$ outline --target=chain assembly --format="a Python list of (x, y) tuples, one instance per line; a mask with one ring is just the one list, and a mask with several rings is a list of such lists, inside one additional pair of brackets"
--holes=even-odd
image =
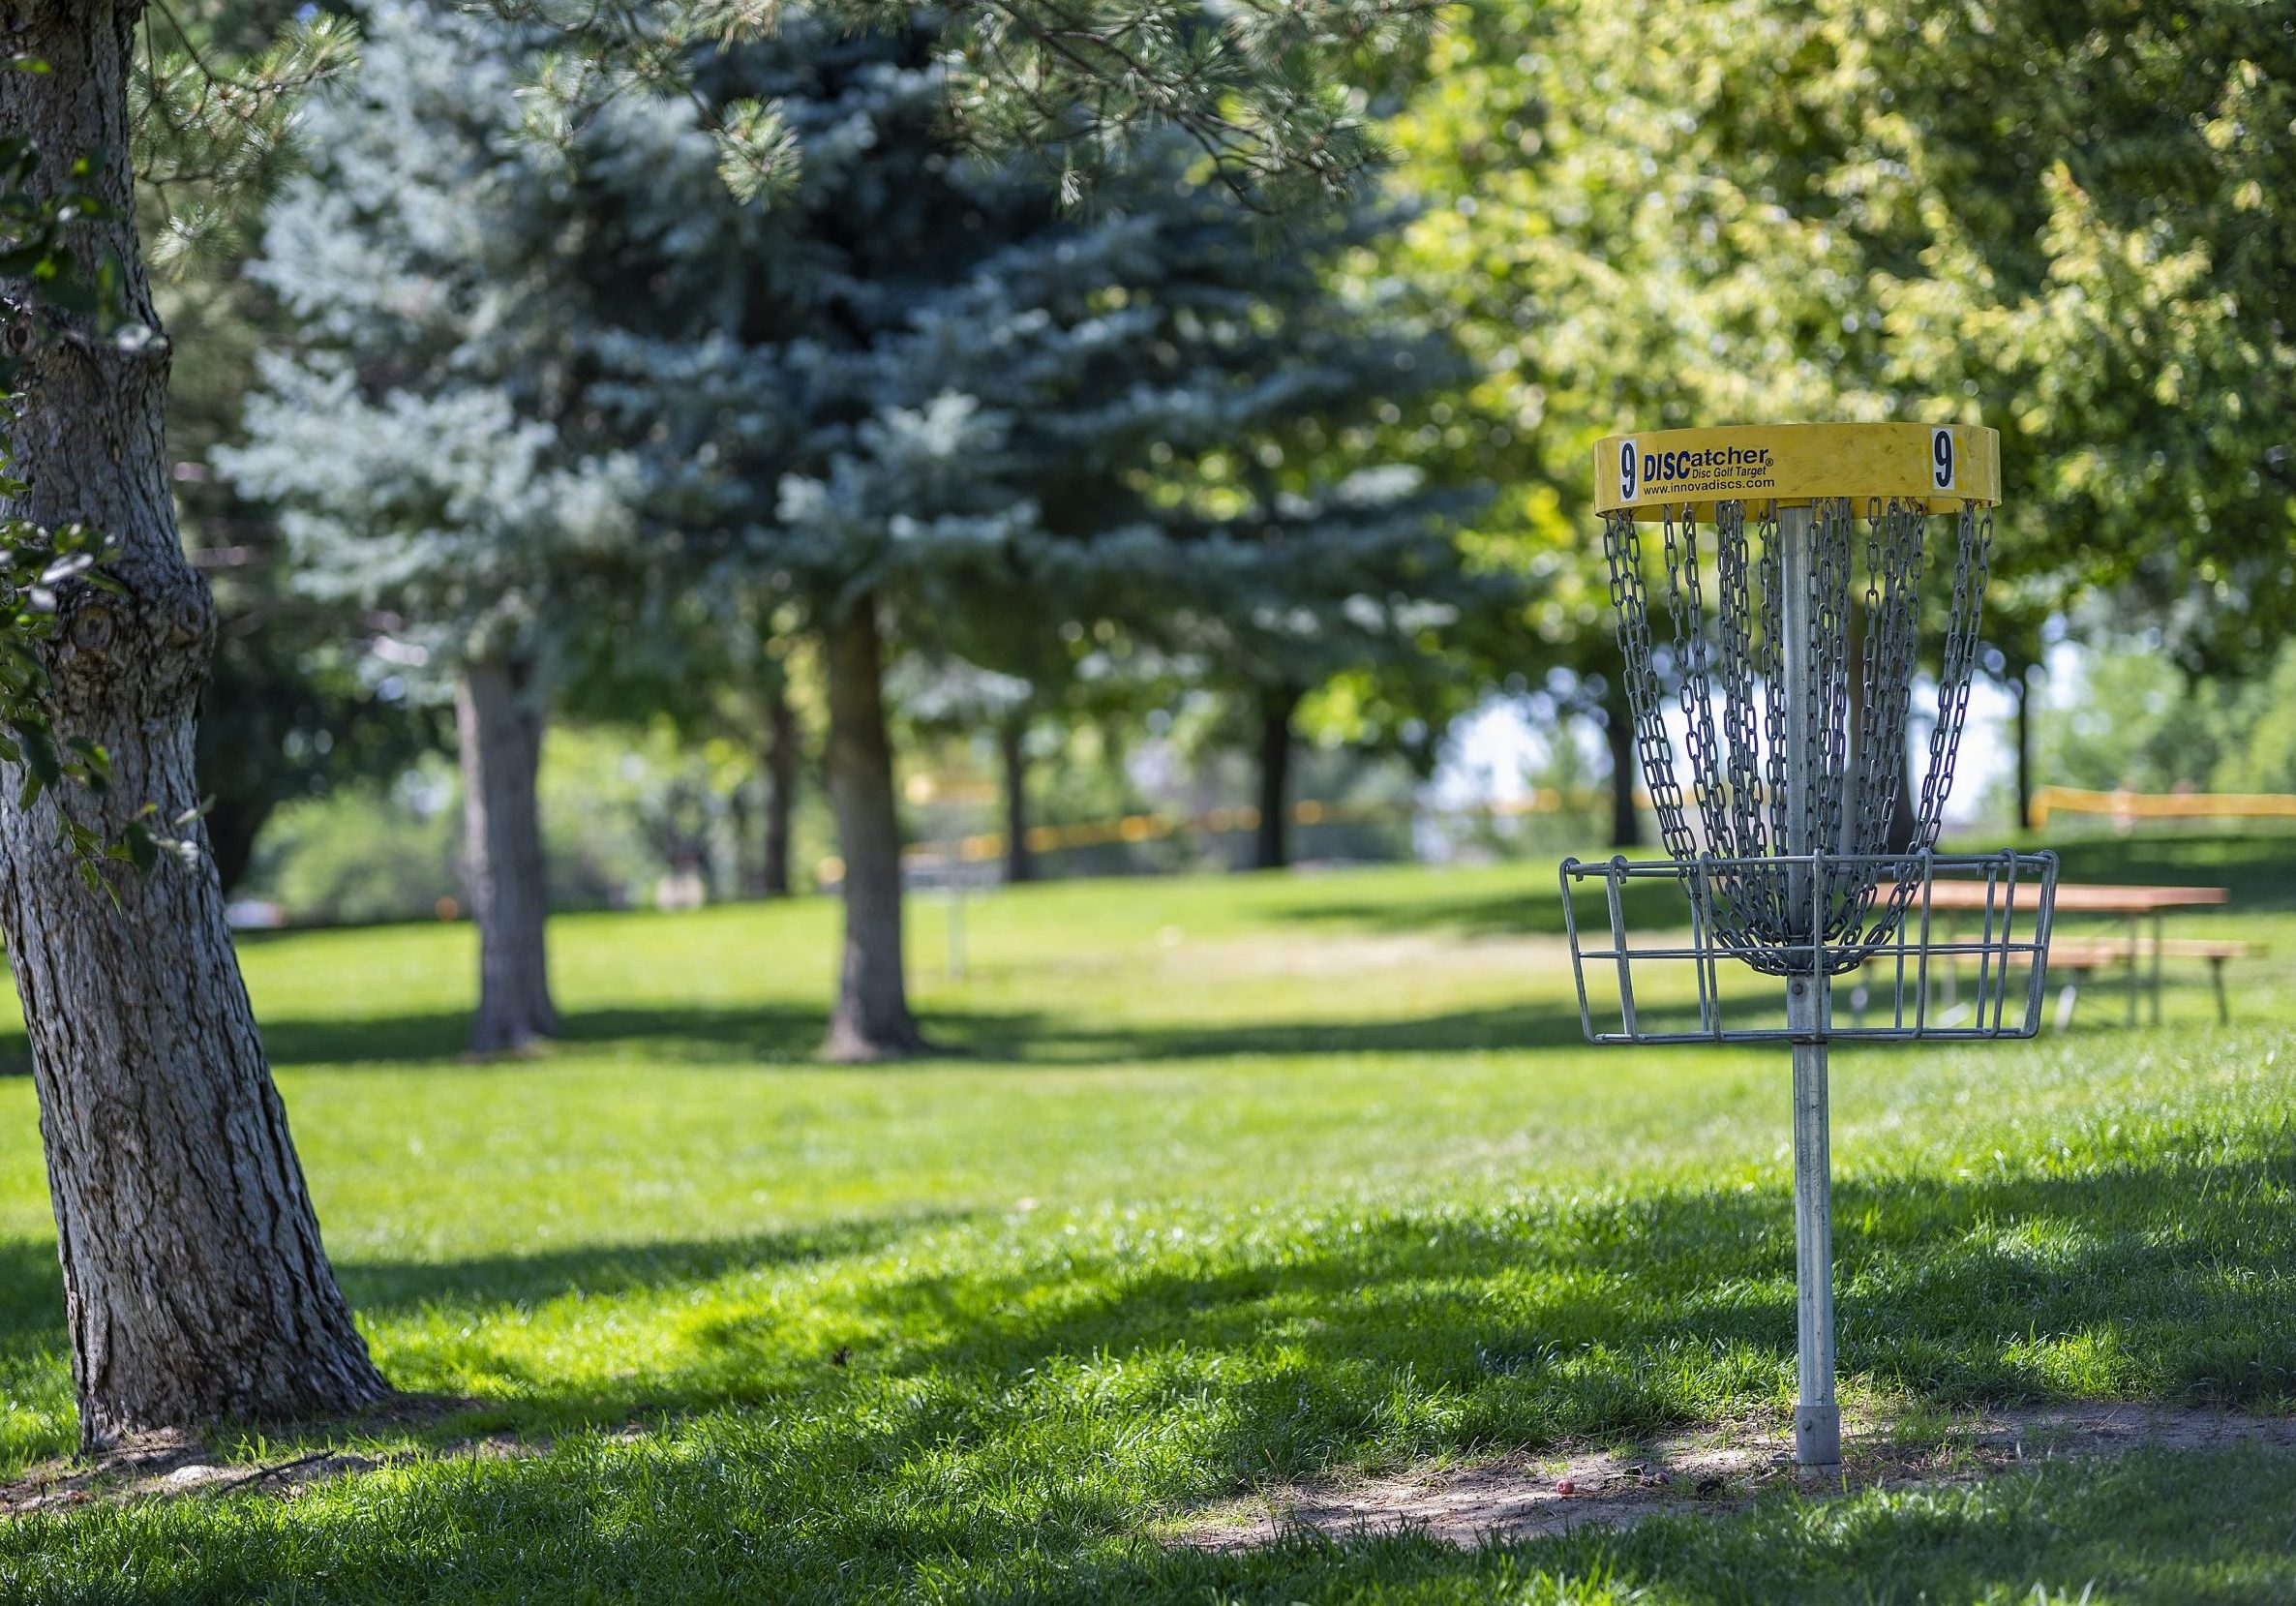
[[(1916, 889), (1912, 873), (1889, 873), (1892, 858), (1914, 861), (1935, 845), (1968, 709), (1992, 532), (1991, 511), (1965, 505), (1956, 514), (1933, 515), (1918, 498), (1868, 498), (1861, 514), (1847, 497), (1817, 500), (1803, 616), (1812, 622), (1798, 675), (1786, 673), (1787, 591), (1775, 501), (1717, 500), (1704, 522), (1692, 503), (1661, 512), (1663, 572), (1650, 570), (1631, 510), (1607, 515), (1603, 538), (1637, 742), (1665, 847), (1677, 864), (1709, 863), (1696, 882), (1699, 919), (1712, 939), (1767, 974), (1803, 973), (1811, 965), (1813, 907), (1823, 910), (1816, 940), (1833, 973), (1856, 969), (1890, 940)], [(1925, 766), (1906, 839), (1888, 839), (1907, 789), (1906, 736), (1918, 662), (1925, 554), (1933, 521), (1950, 531), (1952, 563)], [(1823, 898), (1798, 896), (1783, 861), (1794, 810), (1808, 822), (1810, 851), (1852, 861), (1825, 865)], [(1788, 708), (1798, 698), (1804, 708), (1800, 790), (1789, 788)], [(1662, 645), (1652, 634), (1653, 591), (1670, 635)], [(1678, 750), (1666, 718), (1670, 701), (1683, 732)]]

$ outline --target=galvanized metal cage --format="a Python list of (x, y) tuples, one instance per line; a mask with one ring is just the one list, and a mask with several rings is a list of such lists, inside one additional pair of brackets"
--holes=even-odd
[[(1582, 1027), (1591, 1043), (1641, 1045), (2003, 1040), (2034, 1037), (2040, 1021), (2057, 872), (2054, 853), (1942, 854), (1793, 855), (1648, 862), (1564, 860), (1560, 883)], [(1802, 912), (1775, 941), (1750, 938), (1740, 923), (1718, 917), (1735, 883), (1775, 876), (1775, 907)], [(1816, 989), (1804, 1020), (1795, 1021), (1775, 974), (1842, 979)], [(1844, 885), (1861, 888), (1874, 908), (1867, 923), (1829, 921)]]

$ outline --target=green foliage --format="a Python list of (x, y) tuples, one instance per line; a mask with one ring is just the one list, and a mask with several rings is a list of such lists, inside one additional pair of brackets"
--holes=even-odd
[(210, 454), (239, 437), (244, 398), (257, 384), (257, 353), (281, 339), (284, 321), (271, 295), (246, 274), (258, 214), (301, 160), (292, 120), (309, 95), (345, 76), (355, 42), (347, 20), (279, 0), (202, 0), (150, 11), (136, 82), (137, 227), (157, 269), (152, 294), (170, 347), (166, 416), (177, 521), (189, 558), (210, 582), (219, 620), (217, 646), (198, 719), (196, 764), (210, 851), (227, 891), (233, 889), (273, 811), (284, 803), (395, 774), (438, 742), (437, 711), (419, 706), (405, 676), (371, 673), (358, 648), (370, 628), (352, 613), (296, 593), (277, 521), (210, 467)]
[(356, 59), (357, 35), (347, 19), (273, 0), (198, 0), (183, 6), (154, 5), (147, 11), (144, 48), (132, 80), (131, 124), (146, 258), (157, 268), (194, 269), (204, 259), (241, 255), (240, 228), (296, 164), (292, 118), (309, 91), (347, 71)]
[(242, 892), (249, 897), (279, 902), (299, 924), (356, 924), (422, 919), (433, 915), (438, 900), (459, 892), (460, 822), (451, 773), (434, 760), (393, 781), (353, 783), (282, 805), (265, 834)]
[[(1170, 131), (1138, 146), (1097, 218), (1065, 217), (1051, 186), (1021, 167), (962, 162), (948, 126), (948, 36), (904, 13), (890, 32), (841, 39), (818, 16), (790, 16), (771, 38), (704, 51), (673, 25), (634, 56), (593, 30), (589, 68), (564, 52), (563, 15), (503, 27), (411, 5), (379, 5), (356, 89), (309, 113), (317, 170), (286, 191), (256, 274), (294, 314), (300, 356), (269, 367), (246, 445), (221, 458), (239, 488), (276, 501), (308, 596), (394, 619), (394, 639), (451, 657), (482, 639), (551, 656), (577, 711), (715, 719), (705, 686), (745, 682), (763, 637), (833, 617), (863, 594), (897, 605), (902, 645), (1016, 678), (1039, 706), (1103, 707), (1115, 686), (1163, 683), (1165, 667), (1225, 686), (1306, 685), (1375, 660), (1381, 682), (1354, 700), (1360, 733), (1433, 752), (1437, 690), (1465, 696), (1475, 677), (1421, 667), (1452, 619), (1487, 607), (1499, 579), (1464, 572), (1438, 517), (1455, 503), (1389, 464), (1381, 420), (1447, 372), (1443, 344), (1398, 315), (1392, 283), (1331, 290), (1329, 267), (1401, 222), (1383, 205), (1303, 213), (1275, 244), (1254, 207), (1204, 182), (1195, 152)], [(774, 133), (809, 152), (763, 211), (726, 192), (722, 154), (702, 136), (770, 105)], [(507, 137), (554, 103), (534, 82), (564, 72), (618, 90), (565, 124), (552, 152)]]
[[(2168, 649), (2189, 660), (2257, 658), (2282, 635), (2296, 593), (2289, 534), (2296, 508), (2280, 425), (2296, 382), (2296, 348), (2284, 327), (2296, 40), (2285, 6), (2023, 5), (1978, 14), (1949, 3), (1673, 6), (1625, 9), (1567, 3), (1480, 7), (1437, 45), (1436, 69), (1396, 131), (1405, 174), (1435, 200), (1409, 241), (1409, 267), (1437, 290), (1483, 368), (1462, 451), (1523, 489), (1494, 531), (1527, 542), (1525, 561), (1567, 572), (1584, 541), (1587, 441), (1611, 428), (1803, 418), (1970, 419), (2005, 432), (2004, 599), (2027, 618), (2094, 585), (2120, 586), (2169, 628)], [(1601, 612), (1583, 588), (1541, 628), (1565, 639)]]
[(2045, 701), (2036, 698), (2036, 773), (2046, 783), (2100, 790), (2258, 792), (2296, 792), (2296, 650), (2284, 649), (2263, 674), (2245, 680), (2195, 679), (2146, 643), (2116, 643), (2081, 656), (2071, 684), (2050, 687)]
[(509, 138), (519, 117), (513, 74), (532, 41), (426, 5), (380, 4), (371, 7), (365, 57), (355, 80), (304, 113), (311, 170), (288, 179), (266, 215), (263, 254), (248, 273), (277, 296), (292, 323), (292, 341), (257, 364), (264, 387), (247, 401), (245, 443), (217, 451), (215, 460), (240, 493), (274, 505), (300, 595), (357, 623), (373, 675), (427, 684), (469, 655), (543, 658), (595, 639), (598, 568), (627, 555), (632, 486), (625, 462), (589, 438), (581, 378), (596, 329), (573, 268), (586, 226), (578, 198), (543, 155)]
[[(539, 784), (550, 906), (561, 911), (645, 904), (665, 874), (705, 871), (712, 900), (733, 895), (735, 843), (728, 798), (755, 771), (755, 746), (721, 738), (691, 742), (662, 719), (650, 726), (599, 728), (561, 722), (545, 742)], [(281, 906), (296, 924), (358, 924), (432, 918), (440, 899), (460, 897), (463, 806), (459, 775), (451, 764), (436, 756), (373, 778), (347, 779), (319, 793), (283, 803), (266, 831), (241, 893)], [(806, 813), (800, 822), (799, 864), (824, 850), (826, 824)]]
[[(1127, 169), (1146, 139), (1174, 130), (1234, 192), (1277, 213), (1318, 207), (1344, 193), (1381, 154), (1366, 113), (1369, 97), (1410, 60), (1441, 7), (1427, 0), (1328, 0), (1313, 5), (1253, 0), (1213, 7), (1188, 0), (965, 0), (939, 10), (933, 57), (946, 76), (945, 113), (961, 139), (995, 155), (1031, 151), (1057, 170), (1063, 201), (1080, 202), (1104, 176)], [(554, 47), (531, 67), (524, 86), (529, 133), (567, 143), (619, 97), (660, 98), (693, 87), (698, 51), (771, 42), (792, 26), (900, 36), (918, 25), (919, 12), (889, 0), (836, 0), (799, 9), (771, 0), (683, 0), (645, 7), (611, 0), (569, 6), (547, 0), (469, 0), (474, 8), (555, 30)], [(723, 167), (742, 196), (788, 196), (810, 144), (771, 96), (746, 96), (705, 106)]]

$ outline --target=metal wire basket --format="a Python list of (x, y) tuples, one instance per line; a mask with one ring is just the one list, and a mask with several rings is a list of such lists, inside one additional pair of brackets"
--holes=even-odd
[[(2058, 864), (2053, 853), (1699, 857), (1687, 863), (1565, 860), (1560, 867), (1564, 914), (1583, 1031), (1594, 1044), (1822, 1043), (1832, 1041), (1984, 1041), (2034, 1037), (2040, 1022)], [(1741, 924), (1719, 915), (1752, 884), (1775, 882), (1761, 889), (1773, 908), (1800, 913), (1776, 941), (1750, 939)], [(1786, 995), (1773, 977), (1787, 975), (1839, 977), (1843, 982), (1816, 989), (1808, 1024), (1789, 1021)], [(1844, 887), (1859, 888), (1871, 920), (1841, 920)], [(1638, 882), (1666, 899), (1629, 896)]]

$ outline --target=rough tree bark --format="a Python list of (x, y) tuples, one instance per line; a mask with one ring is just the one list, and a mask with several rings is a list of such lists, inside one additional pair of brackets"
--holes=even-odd
[(828, 627), (823, 644), (830, 720), (824, 765), (844, 864), (841, 891), (845, 923), (839, 987), (824, 1051), (831, 1059), (853, 1061), (896, 1058), (929, 1048), (909, 1007), (905, 988), (900, 839), (891, 753), (882, 697), (883, 655), (874, 597), (862, 596)]
[(1612, 767), (1611, 791), (1611, 846), (1621, 849), (1642, 847), (1646, 840), (1641, 813), (1636, 803), (1636, 789), (1641, 777), (1632, 710), (1620, 677), (1615, 677), (1602, 701), (1602, 721)]
[[(99, 742), (112, 754), (114, 784), (103, 798), (76, 790), (19, 808), (16, 776), (0, 777), (0, 916), (27, 1022), (59, 1248), (83, 1445), (103, 1448), (136, 1431), (239, 1416), (287, 1417), (357, 1408), (387, 1394), (338, 1289), (241, 980), (212, 863), (166, 861), (150, 876), (115, 878), (116, 899), (89, 893), (58, 835), (57, 807), (114, 840), (146, 802), (171, 817), (196, 803), (192, 719), (216, 631), (211, 598), (180, 550), (169, 495), (163, 426), (167, 349), (160, 339), (132, 349), (73, 319), (35, 354), (13, 439), (29, 492), (14, 510), (50, 527), (84, 520), (116, 543), (119, 597), (82, 588), (63, 599), (60, 637), (48, 647), (60, 731)], [(0, 127), (37, 139), (48, 184), (75, 156), (94, 155), (111, 219), (82, 226), (76, 246), (86, 261), (115, 258), (129, 318), (159, 331), (131, 220), (128, 106), (131, 50), (141, 6), (106, 0), (0, 4), (0, 49), (45, 62), (45, 73), (0, 72)]]
[(559, 1031), (548, 985), (546, 942), (547, 890), (537, 794), (544, 717), (531, 665), (518, 660), (484, 659), (465, 664), (457, 686), (457, 726), (465, 797), (467, 884), (480, 939), (480, 990), (469, 1046), (478, 1053), (515, 1051)]
[(1302, 694), (1290, 686), (1272, 686), (1261, 690), (1259, 705), (1258, 813), (1253, 868), (1266, 870), (1284, 868), (1288, 863), (1288, 832), (1290, 808), (1290, 775), (1293, 745), (1291, 723)]
[(1028, 844), (1029, 813), (1027, 795), (1028, 765), (1026, 749), (1028, 723), (1025, 712), (1016, 712), (999, 721), (997, 731), (1001, 766), (1006, 851), (1005, 879), (1011, 885), (1036, 880), (1036, 866), (1033, 853)]
[(767, 790), (761, 891), (766, 897), (788, 897), (791, 894), (791, 843), (793, 815), (800, 770), (801, 741), (797, 720), (783, 687), (776, 686), (770, 695), (768, 706), (769, 742), (766, 755)]

